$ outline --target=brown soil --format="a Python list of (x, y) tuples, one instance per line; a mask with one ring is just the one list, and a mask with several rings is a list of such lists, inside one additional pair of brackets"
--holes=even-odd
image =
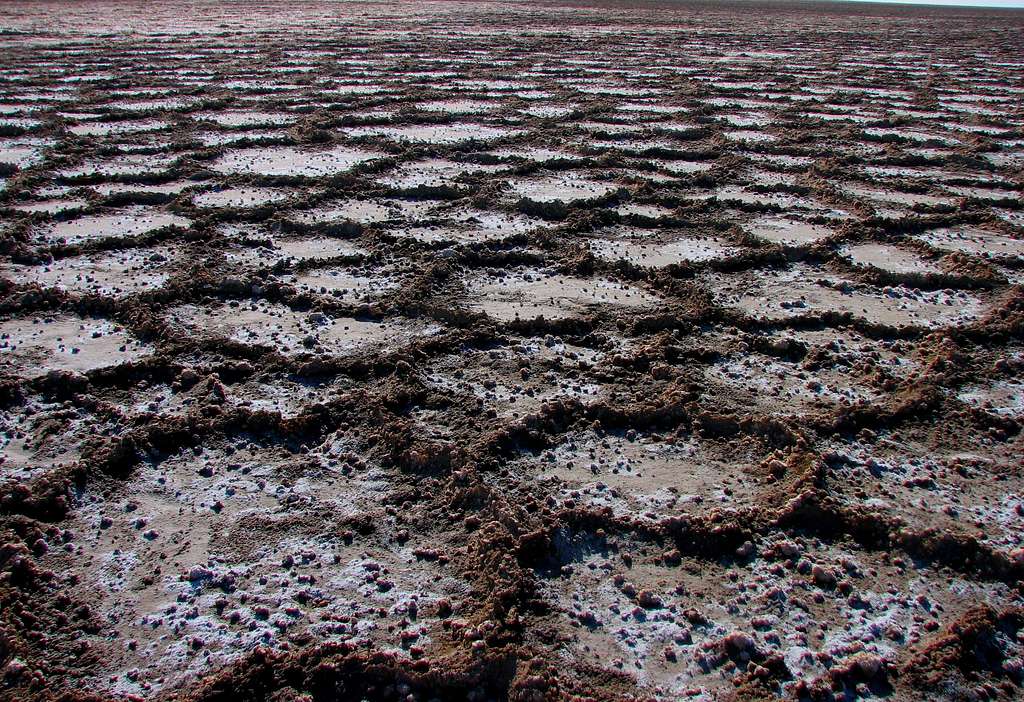
[(866, 5), (643, 3), (64, 3), (6, 2), (0, 24), (0, 700), (675, 700), (1016, 700), (1024, 684), (1024, 437), (1024, 127), (1021, 13)]

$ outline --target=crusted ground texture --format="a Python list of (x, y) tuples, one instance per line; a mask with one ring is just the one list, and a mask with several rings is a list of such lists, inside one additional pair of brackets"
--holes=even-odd
[(456, 3), (5, 2), (0, 23), (0, 700), (264, 700), (405, 700), (1013, 700), (1024, 694), (1024, 379), (1024, 16), (1018, 12), (825, 4)]

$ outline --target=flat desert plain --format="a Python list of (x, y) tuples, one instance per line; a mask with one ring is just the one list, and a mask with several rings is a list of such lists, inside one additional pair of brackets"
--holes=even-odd
[(976, 701), (1021, 699), (1024, 670), (1024, 12), (814, 3), (299, 2), (5, 2), (0, 8), (0, 700), (34, 701), (625, 700)]

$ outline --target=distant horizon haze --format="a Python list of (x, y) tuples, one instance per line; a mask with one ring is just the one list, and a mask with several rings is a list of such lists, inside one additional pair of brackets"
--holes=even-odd
[(892, 4), (909, 5), (955, 7), (1002, 9), (1024, 9), (1024, 0), (841, 0), (847, 2), (865, 4)]

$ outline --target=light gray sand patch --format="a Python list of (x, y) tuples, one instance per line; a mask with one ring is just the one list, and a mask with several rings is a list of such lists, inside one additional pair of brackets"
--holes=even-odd
[(395, 347), (408, 343), (420, 336), (436, 333), (441, 328), (437, 326), (401, 320), (382, 322), (341, 317), (333, 318), (320, 313), (297, 312), (281, 304), (256, 301), (207, 308), (187, 303), (171, 309), (167, 316), (169, 322), (183, 333), (227, 338), (242, 344), (265, 346), (285, 355), (312, 353), (343, 356), (366, 352), (374, 348)]
[(377, 152), (342, 146), (337, 146), (322, 150), (282, 146), (264, 148), (251, 148), (229, 151), (214, 162), (211, 166), (213, 170), (223, 173), (248, 173), (267, 176), (288, 176), (309, 178), (334, 175), (346, 172), (359, 165), (379, 158), (384, 155)]
[(552, 274), (537, 270), (528, 270), (498, 275), (482, 275), (470, 280), (467, 285), (470, 307), (503, 322), (538, 318), (559, 319), (584, 314), (595, 305), (624, 308), (640, 308), (656, 305), (660, 299), (636, 287), (600, 278), (590, 280)]
[(40, 240), (52, 244), (75, 244), (112, 237), (135, 237), (159, 230), (170, 228), (187, 228), (191, 221), (183, 217), (147, 207), (140, 206), (125, 208), (114, 213), (89, 215), (43, 225), (38, 228)]
[(116, 365), (140, 359), (153, 351), (150, 346), (136, 339), (120, 325), (105, 319), (72, 317), (67, 315), (18, 318), (0, 323), (0, 353), (6, 360), (9, 369), (24, 377), (35, 377), (55, 370), (83, 372)]

